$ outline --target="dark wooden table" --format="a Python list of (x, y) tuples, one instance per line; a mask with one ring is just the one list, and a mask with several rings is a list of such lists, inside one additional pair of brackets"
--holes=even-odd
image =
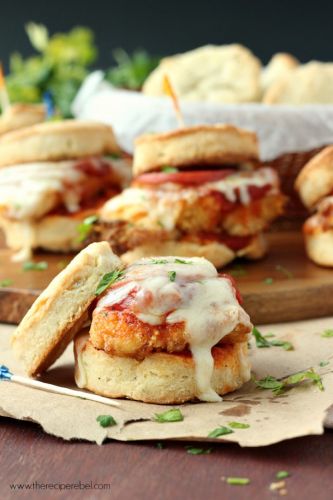
[[(175, 500), (246, 499), (260, 499), (284, 498), (277, 492), (269, 492), (269, 486), (278, 470), (288, 470), (292, 476), (286, 480), (288, 499), (305, 500), (331, 500), (333, 496), (333, 432), (328, 431), (322, 436), (312, 436), (288, 441), (273, 446), (261, 448), (241, 448), (237, 445), (214, 444), (211, 454), (192, 456), (185, 451), (185, 443), (165, 442), (165, 448), (159, 450), (155, 443), (129, 443), (109, 442), (101, 446), (80, 442), (66, 442), (46, 434), (36, 425), (3, 418), (0, 422), (0, 499), (30, 498), (113, 499)], [(98, 490), (33, 491), (12, 491), (9, 485), (13, 483), (74, 483), (79, 481), (111, 485), (109, 490)], [(223, 481), (222, 476), (245, 476), (251, 478), (251, 484), (244, 486), (230, 486)]]

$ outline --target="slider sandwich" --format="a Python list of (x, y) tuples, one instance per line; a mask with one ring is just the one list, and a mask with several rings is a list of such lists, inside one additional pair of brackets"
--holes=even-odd
[(325, 266), (333, 266), (333, 163), (333, 145), (325, 148), (311, 159), (303, 168), (296, 179), (295, 187), (304, 205), (314, 214), (306, 220), (303, 226), (303, 232), (305, 243), (306, 251), (310, 259), (317, 264)]
[(228, 125), (217, 124), (188, 127), (165, 133), (144, 135), (136, 139), (133, 170), (134, 178), (130, 187), (104, 205), (100, 211), (100, 223), (95, 228), (101, 232), (101, 238), (109, 241), (113, 249), (125, 263), (131, 263), (142, 257), (154, 255), (204, 256), (218, 268), (238, 257), (243, 256), (253, 259), (262, 258), (267, 248), (262, 234), (272, 220), (282, 213), (285, 198), (280, 192), (278, 175), (272, 168), (259, 166), (259, 156), (257, 139), (254, 133)]
[(0, 226), (4, 231), (7, 245), (17, 253), (16, 260), (24, 260), (30, 258), (32, 251), (37, 248), (64, 252), (76, 250), (82, 247), (79, 235), (78, 228), (86, 217), (96, 213), (101, 204), (121, 191), (129, 166), (124, 166), (124, 159), (118, 160), (113, 157), (122, 155), (111, 128), (103, 124), (70, 120), (66, 121), (43, 123), (5, 134), (0, 139)]
[(222, 395), (240, 387), (251, 378), (247, 343), (252, 327), (249, 317), (240, 304), (240, 297), (231, 278), (217, 272), (214, 266), (204, 258), (156, 257), (141, 259), (125, 269), (105, 241), (89, 245), (56, 277), (37, 299), (15, 332), (12, 343), (15, 352), (29, 374), (34, 376), (46, 370), (57, 358), (75, 335), (75, 378), (78, 386), (108, 397), (132, 399), (151, 403), (174, 404), (196, 399), (212, 402), (220, 401)]

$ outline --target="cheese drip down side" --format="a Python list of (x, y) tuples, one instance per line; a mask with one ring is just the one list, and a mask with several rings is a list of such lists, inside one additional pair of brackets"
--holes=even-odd
[(100, 210), (101, 219), (106, 221), (113, 220), (125, 220), (134, 223), (144, 217), (145, 223), (160, 226), (169, 231), (173, 230), (184, 202), (194, 205), (198, 200), (212, 192), (221, 193), (228, 202), (249, 205), (252, 200), (250, 191), (251, 187), (261, 188), (265, 186), (269, 187), (265, 195), (280, 193), (278, 175), (271, 167), (264, 167), (252, 172), (237, 172), (218, 181), (205, 183), (199, 186), (185, 186), (180, 184), (170, 183), (163, 184), (152, 187), (146, 186), (135, 186), (125, 189), (122, 193), (108, 201)]
[(111, 287), (97, 303), (96, 312), (122, 303), (131, 294), (130, 304), (125, 307), (140, 320), (145, 323), (153, 325), (184, 323), (189, 346), (194, 362), (196, 383), (197, 387), (196, 394), (200, 400), (213, 402), (220, 401), (221, 397), (215, 392), (212, 386), (212, 379), (214, 364), (212, 349), (222, 338), (232, 332), (239, 323), (251, 330), (250, 318), (237, 301), (235, 289), (229, 279), (219, 276), (214, 266), (204, 258), (157, 257), (149, 259), (142, 259), (128, 268), (122, 281)]

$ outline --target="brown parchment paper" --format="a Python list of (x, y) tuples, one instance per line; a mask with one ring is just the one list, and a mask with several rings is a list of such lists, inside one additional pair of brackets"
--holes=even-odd
[[(306, 384), (294, 388), (279, 397), (273, 396), (270, 390), (259, 390), (252, 381), (239, 390), (225, 397), (222, 403), (202, 403), (179, 405), (184, 416), (184, 422), (158, 424), (151, 419), (155, 413), (164, 411), (170, 407), (121, 400), (121, 407), (117, 408), (77, 398), (48, 393), (9, 382), (0, 382), (0, 415), (39, 423), (46, 432), (67, 439), (83, 439), (100, 444), (107, 438), (125, 441), (156, 439), (212, 440), (206, 437), (216, 427), (235, 421), (250, 424), (250, 428), (237, 430), (222, 438), (226, 441), (238, 442), (241, 446), (261, 446), (300, 436), (324, 433), (324, 424), (333, 428), (333, 417), (326, 411), (333, 403), (333, 338), (322, 338), (323, 330), (333, 328), (333, 317), (308, 321), (265, 326), (259, 329), (264, 333), (274, 333), (276, 337), (291, 341), (295, 351), (285, 351), (279, 347), (257, 349), (251, 340), (251, 358), (254, 376), (261, 379), (269, 374), (278, 378), (312, 367), (321, 374), (325, 389), (322, 393), (314, 384)], [(47, 382), (68, 387), (75, 387), (73, 376), (73, 355), (71, 345), (42, 379)], [(0, 364), (6, 364), (12, 372), (22, 374), (22, 370), (12, 355), (9, 344), (9, 339), (14, 327), (0, 325)], [(111, 414), (119, 425), (105, 429), (96, 422), (96, 417), (101, 414)], [(328, 366), (320, 367), (319, 362), (330, 360)]]

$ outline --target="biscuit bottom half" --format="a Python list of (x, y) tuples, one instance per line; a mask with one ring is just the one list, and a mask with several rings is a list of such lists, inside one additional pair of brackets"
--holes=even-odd
[[(140, 361), (133, 358), (114, 356), (95, 348), (89, 340), (88, 334), (84, 332), (77, 336), (74, 342), (75, 362), (75, 379), (78, 386), (107, 397), (118, 398), (126, 398), (148, 403), (163, 404), (177, 404), (196, 399), (196, 388), (194, 364), (191, 354), (187, 352), (174, 354), (160, 352), (152, 354)], [(231, 392), (239, 388), (250, 379), (250, 367), (247, 342), (235, 343), (212, 348), (212, 353), (214, 360), (214, 370), (212, 380), (212, 387), (220, 395)]]

